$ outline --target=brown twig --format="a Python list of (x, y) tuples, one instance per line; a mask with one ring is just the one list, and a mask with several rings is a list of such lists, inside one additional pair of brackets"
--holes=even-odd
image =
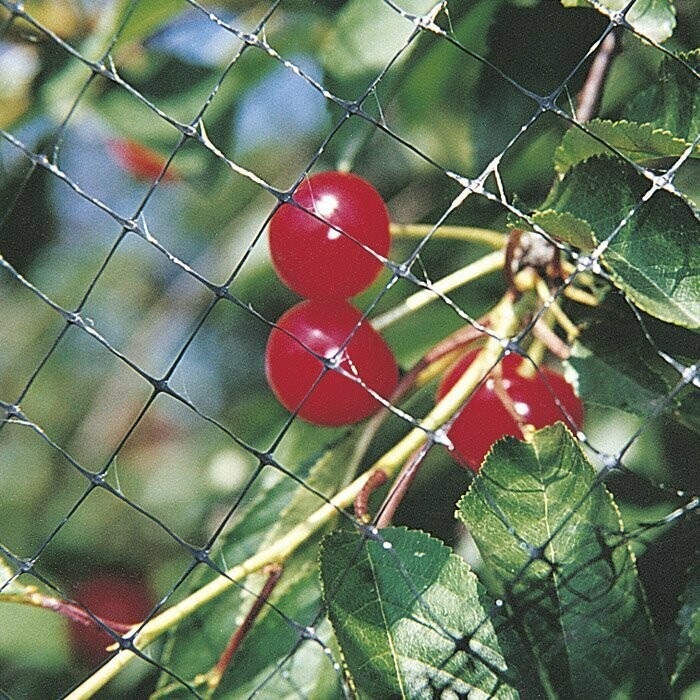
[(600, 104), (603, 86), (609, 71), (612, 57), (615, 51), (617, 43), (615, 31), (613, 30), (603, 40), (591, 65), (583, 86), (577, 98), (576, 111), (576, 117), (579, 122), (587, 122), (595, 116)]
[(502, 367), (500, 362), (492, 372), (493, 386), (493, 392), (500, 402), (511, 418), (522, 432), (527, 424), (523, 417), (517, 412), (513, 399), (508, 392), (503, 382)]
[(412, 387), (418, 377), (426, 368), (450, 354), (465, 347), (484, 337), (483, 327), (489, 326), (488, 314), (477, 321), (477, 325), (471, 325), (460, 328), (442, 340), (430, 349), (403, 377), (392, 399), (401, 397)]
[(241, 643), (250, 631), (265, 604), (272, 593), (284, 570), (280, 564), (270, 564), (262, 570), (268, 577), (263, 587), (250, 608), (245, 618), (233, 635), (217, 663), (208, 675), (208, 688), (210, 695), (217, 689), (225, 672), (229, 666), (235, 654)]
[(373, 492), (387, 481), (387, 475), (383, 470), (379, 469), (371, 474), (364, 486), (355, 498), (354, 505), (355, 518), (359, 521), (364, 523), (369, 522), (367, 507), (369, 498)]
[(397, 509), (404, 497), (408, 489), (414, 480), (428, 450), (427, 443), (413, 453), (406, 462), (404, 466), (394, 482), (390, 491), (379, 510), (375, 524), (377, 528), (387, 527), (390, 523)]

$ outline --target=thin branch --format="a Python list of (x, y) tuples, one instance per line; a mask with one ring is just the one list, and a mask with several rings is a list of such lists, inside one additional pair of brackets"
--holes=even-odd
[(565, 360), (569, 358), (571, 351), (568, 345), (540, 318), (534, 325), (532, 331), (534, 336), (538, 340), (554, 355), (561, 360)]
[(600, 105), (603, 87), (611, 65), (611, 59), (616, 48), (617, 42), (616, 34), (613, 29), (604, 39), (592, 63), (582, 89), (577, 98), (576, 113), (575, 117), (580, 122), (587, 122), (595, 116)]
[(268, 577), (263, 587), (255, 599), (245, 618), (232, 637), (217, 663), (211, 671), (208, 678), (208, 690), (210, 695), (214, 693), (220, 684), (222, 678), (240, 645), (252, 628), (263, 607), (271, 595), (283, 572), (283, 567), (277, 562), (264, 567), (263, 571)]
[(390, 491), (379, 510), (375, 524), (377, 528), (382, 528), (386, 527), (390, 524), (397, 509), (415, 478), (427, 452), (426, 445), (423, 445), (410, 456), (403, 468), (397, 477)]
[(387, 474), (382, 470), (378, 470), (371, 475), (367, 480), (365, 484), (354, 500), (354, 509), (355, 517), (358, 521), (366, 523), (370, 520), (368, 516), (368, 504), (369, 498), (373, 492), (387, 482)]
[(96, 621), (96, 617), (105, 626), (122, 636), (139, 626), (139, 622), (133, 622), (129, 623), (113, 621), (96, 615), (92, 615), (79, 605), (71, 602), (43, 594), (37, 590), (31, 590), (27, 593), (17, 594), (5, 594), (0, 597), (0, 602), (16, 603), (33, 607), (37, 607), (53, 611), (70, 620), (88, 627), (107, 631)]

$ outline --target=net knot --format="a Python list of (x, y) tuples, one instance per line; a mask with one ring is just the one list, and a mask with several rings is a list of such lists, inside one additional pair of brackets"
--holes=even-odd
[(525, 351), (521, 344), (517, 340), (511, 339), (505, 339), (501, 342), (506, 354), (515, 354), (521, 357), (525, 357)]
[(448, 430), (446, 430), (444, 426), (442, 426), (435, 430), (430, 433), (430, 438), (434, 444), (438, 444), (443, 446), (450, 451), (454, 451), (454, 445), (448, 436)]
[(173, 393), (168, 383), (167, 379), (162, 378), (162, 379), (151, 378), (151, 383), (154, 389), (158, 393)]
[(105, 481), (104, 475), (101, 473), (96, 473), (86, 472), (85, 475), (90, 479), (91, 483), (98, 487), (104, 488), (108, 488), (108, 487)]
[(35, 563), (34, 559), (26, 559), (28, 560), (20, 559), (15, 559), (14, 562), (16, 565), (19, 573), (27, 573), (31, 571)]
[(193, 557), (197, 562), (197, 563), (210, 564), (212, 563), (209, 554), (209, 550), (205, 548), (201, 549), (195, 548), (191, 548), (190, 550)]
[(316, 640), (317, 636), (316, 629), (312, 626), (299, 626), (299, 634), (301, 639), (310, 640)]
[(602, 470), (604, 474), (621, 469), (621, 462), (619, 454), (601, 454), (600, 457), (602, 461), (603, 466)]
[(629, 9), (629, 7), (616, 11), (608, 11), (607, 14), (610, 21), (613, 25), (623, 27), (627, 29), (633, 29), (629, 23), (626, 18), (626, 14)]
[(266, 466), (276, 466), (277, 464), (271, 452), (262, 452), (257, 454), (257, 457), (261, 465)]
[(541, 97), (538, 101), (540, 108), (543, 112), (548, 111), (556, 112), (557, 110), (554, 97), (551, 95)]
[(20, 417), (22, 416), (22, 412), (18, 404), (8, 404), (0, 401), (0, 408), (5, 415), (5, 418)]

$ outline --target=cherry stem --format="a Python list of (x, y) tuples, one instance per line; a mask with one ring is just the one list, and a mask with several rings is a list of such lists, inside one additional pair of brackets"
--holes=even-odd
[(208, 688), (210, 697), (220, 684), (222, 678), (240, 645), (252, 628), (263, 607), (269, 599), (283, 572), (283, 567), (277, 562), (264, 567), (263, 572), (267, 574), (267, 579), (241, 624), (234, 633), (218, 661), (211, 671), (208, 678)]
[(354, 506), (355, 518), (359, 521), (365, 523), (369, 522), (368, 512), (367, 508), (369, 498), (374, 491), (380, 487), (386, 482), (388, 477), (384, 471), (380, 469), (370, 475), (362, 489), (357, 495), (354, 501)]
[(484, 335), (483, 329), (489, 326), (489, 313), (482, 317), (478, 319), (476, 325), (464, 326), (443, 339), (430, 349), (402, 378), (392, 400), (402, 396), (413, 387), (417, 379), (427, 368), (451, 354), (463, 349), (478, 340), (482, 339)]
[[(398, 403), (416, 384), (427, 368), (482, 337), (483, 333), (482, 328), (488, 327), (489, 321), (489, 313), (477, 320), (476, 326), (464, 326), (439, 342), (424, 355), (401, 379), (389, 400), (392, 405)], [(372, 418), (360, 436), (351, 460), (352, 465), (358, 465), (366, 452), (372, 440), (388, 415), (388, 411), (381, 410)]]
[(551, 292), (545, 282), (541, 278), (536, 280), (535, 284), (538, 296), (545, 304), (549, 304), (549, 311), (556, 321), (567, 334), (568, 340), (573, 341), (579, 334), (579, 329), (563, 311), (557, 300), (550, 303), (551, 299)]
[(564, 291), (564, 295), (568, 298), (578, 303), (593, 307), (599, 306), (599, 300), (594, 295), (577, 287), (569, 286)]
[[(492, 252), (431, 284), (429, 288), (425, 288), (407, 297), (399, 305), (372, 319), (371, 324), (376, 331), (382, 331), (394, 323), (435, 301), (457, 288), (463, 286), (484, 276), (503, 268), (505, 260), (505, 254), (504, 249)], [(501, 240), (504, 244), (506, 240), (504, 236)]]
[[(349, 507), (371, 474), (382, 468), (389, 476), (393, 475), (413, 452), (426, 443), (426, 430), (436, 430), (451, 417), (478, 383), (481, 377), (502, 353), (502, 345), (495, 339), (511, 337), (520, 321), (520, 315), (515, 312), (513, 294), (508, 291), (488, 315), (493, 332), (474, 361), (458, 381), (424, 418), (412, 430), (378, 458), (365, 472), (339, 491), (316, 511), (302, 519), (286, 533), (251, 556), (228, 569), (225, 576), (219, 576), (195, 591), (172, 607), (165, 610), (145, 624), (132, 642), (138, 651), (146, 648), (168, 631), (252, 573), (260, 570), (272, 563), (285, 561), (315, 533), (337, 518), (339, 510)], [(88, 700), (139, 656), (135, 651), (123, 649), (65, 696), (67, 700)]]
[(376, 527), (380, 529), (388, 526), (391, 522), (396, 511), (414, 480), (428, 450), (428, 442), (415, 451), (408, 459), (396, 478), (390, 491), (379, 510), (375, 523)]
[(498, 249), (504, 247), (508, 236), (498, 231), (476, 227), (452, 225), (442, 225), (437, 228), (430, 224), (403, 224), (391, 222), (390, 227), (391, 236), (397, 237), (423, 238), (432, 232), (432, 238), (443, 238), (474, 242)]
[(532, 331), (534, 336), (538, 340), (554, 355), (561, 360), (567, 360), (571, 353), (569, 346), (540, 318), (534, 325)]
[[(478, 320), (476, 324), (462, 327), (437, 343), (403, 376), (391, 398), (392, 405), (404, 397), (414, 386), (426, 369), (455, 352), (461, 350), (483, 337), (484, 333), (483, 329), (489, 326), (490, 311)], [(397, 508), (415, 477), (424, 455), (420, 455), (422, 447), (409, 458), (380, 509), (376, 526), (383, 527), (390, 522)], [(383, 470), (379, 470), (370, 475), (354, 502), (355, 517), (359, 521), (366, 521), (368, 500), (372, 492), (385, 483), (388, 477)], [(378, 414), (369, 432), (373, 437), (386, 415), (386, 411)]]
[[(502, 366), (500, 363), (492, 372), (493, 378), (493, 387), (494, 393), (497, 398), (510, 417), (520, 430), (524, 437), (524, 429), (527, 423), (521, 415), (520, 416), (515, 408), (514, 402), (503, 383)], [(525, 368), (532, 371), (533, 375), (537, 370), (529, 363), (524, 363)], [(523, 376), (526, 376), (526, 372), (522, 372)], [(528, 377), (531, 372), (527, 372)]]

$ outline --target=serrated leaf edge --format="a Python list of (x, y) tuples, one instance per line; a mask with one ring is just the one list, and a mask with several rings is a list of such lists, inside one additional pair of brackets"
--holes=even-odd
[[(635, 162), (641, 162), (666, 157), (662, 154), (653, 154), (643, 150), (635, 151), (597, 141), (590, 135), (580, 131), (577, 127), (573, 127), (564, 134), (561, 142), (556, 148), (554, 154), (554, 168), (562, 176), (570, 169), (594, 156), (603, 155), (616, 155), (615, 150), (622, 154), (633, 153), (646, 154), (647, 158), (629, 158)], [(600, 126), (615, 128), (626, 128), (633, 127), (641, 131), (651, 128), (648, 137), (659, 135), (666, 137), (683, 149), (689, 148), (692, 144), (683, 138), (675, 135), (670, 130), (656, 125), (651, 122), (640, 122), (629, 120), (592, 119), (584, 125), (595, 133), (595, 127)], [(577, 159), (566, 163), (564, 156), (566, 152), (566, 139), (575, 131), (584, 134), (599, 147), (611, 149), (611, 154), (605, 151), (591, 154), (583, 158)], [(694, 149), (695, 154), (690, 157), (700, 157), (700, 143)], [(672, 155), (667, 157), (676, 157)]]

